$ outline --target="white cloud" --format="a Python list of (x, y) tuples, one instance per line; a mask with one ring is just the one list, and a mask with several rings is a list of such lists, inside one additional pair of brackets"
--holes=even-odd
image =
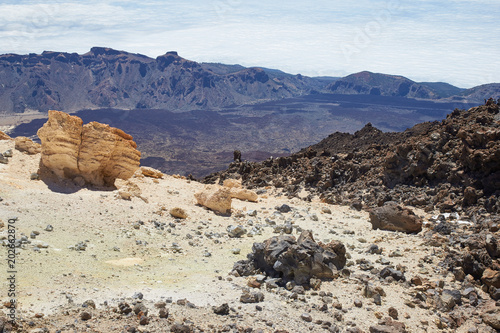
[(85, 53), (93, 46), (106, 46), (156, 57), (170, 50), (178, 50), (181, 56), (197, 61), (214, 61), (276, 68), (293, 73), (340, 76), (362, 70), (404, 75), (418, 81), (445, 81), (464, 87), (500, 80), (500, 42), (497, 33), (497, 18), (500, 14), (500, 4), (493, 0), (473, 1), (452, 0), (447, 2), (426, 0), (415, 2), (400, 0), (359, 1), (355, 2), (324, 0), (306, 3), (298, 0), (257, 1), (247, 2), (236, 0), (191, 1), (187, 2), (150, 0), (139, 3), (127, 0), (107, 1), (21, 1), (4, 1), (0, 6), (0, 53), (26, 53), (50, 50)]

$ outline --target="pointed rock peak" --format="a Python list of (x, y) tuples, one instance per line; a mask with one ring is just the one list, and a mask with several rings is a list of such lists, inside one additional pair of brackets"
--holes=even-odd
[(371, 123), (367, 123), (362, 129), (354, 133), (355, 137), (362, 137), (368, 135), (373, 135), (382, 133), (382, 131), (373, 126)]

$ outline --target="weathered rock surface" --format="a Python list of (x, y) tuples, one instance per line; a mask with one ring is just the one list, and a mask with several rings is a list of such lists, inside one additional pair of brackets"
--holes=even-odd
[(16, 149), (22, 152), (25, 152), (31, 155), (36, 154), (41, 152), (41, 145), (32, 141), (32, 140), (26, 137), (21, 136), (15, 138), (15, 149)]
[(285, 235), (273, 237), (261, 243), (253, 243), (252, 252), (248, 256), (248, 260), (241, 261), (237, 262), (233, 268), (241, 275), (249, 275), (258, 270), (273, 278), (281, 278), (285, 281), (293, 281), (300, 285), (309, 284), (311, 278), (330, 279), (336, 277), (337, 271), (343, 268), (346, 262), (345, 251), (345, 246), (337, 240), (325, 245), (316, 243), (310, 231), (303, 231), (297, 240), (292, 236)]
[(170, 215), (176, 218), (185, 219), (189, 216), (188, 215), (184, 209), (177, 207), (173, 207), (175, 208), (170, 209), (170, 212), (169, 210)]
[(10, 136), (5, 133), (1, 131), (0, 132), (0, 140), (8, 140), (13, 139)]
[(41, 140), (42, 146), (41, 166), (50, 170), (60, 179), (68, 178), (73, 179), (79, 175), (88, 183), (96, 185), (114, 185), (116, 178), (129, 179), (139, 167), (140, 155), (136, 145), (131, 136), (116, 128), (96, 122), (92, 122), (82, 126), (82, 120), (78, 117), (57, 111), (49, 111), (49, 119), (37, 133)]
[(253, 202), (257, 202), (258, 199), (258, 195), (253, 191), (247, 189), (237, 188), (232, 188), (231, 187), (230, 192), (231, 197), (237, 199), (245, 201), (245, 200)]
[(160, 171), (150, 167), (142, 166), (141, 165), (140, 170), (143, 176), (152, 178), (159, 179), (163, 178), (163, 173)]
[(216, 190), (207, 190), (200, 192), (194, 194), (198, 204), (206, 207), (216, 212), (223, 214), (229, 214), (231, 211), (231, 202), (232, 198), (229, 189), (225, 188), (220, 188)]
[(229, 189), (230, 189), (230, 193), (232, 198), (254, 202), (258, 201), (258, 195), (253, 191), (246, 189), (242, 187), (241, 180), (233, 179), (225, 179), (223, 182), (223, 186)]
[(369, 211), (370, 221), (372, 225), (373, 229), (378, 229), (394, 231), (399, 231), (409, 233), (416, 233), (422, 230), (422, 220), (414, 214), (413, 211), (408, 208), (399, 206), (394, 202), (386, 202), (383, 207), (374, 208)]

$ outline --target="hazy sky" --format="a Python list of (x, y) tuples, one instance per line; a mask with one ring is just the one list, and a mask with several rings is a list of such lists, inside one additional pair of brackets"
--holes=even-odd
[(416, 81), (445, 81), (464, 88), (486, 83), (500, 82), (500, 0), (451, 0), (443, 1), (421, 0), (359, 0), (351, 2), (334, 0), (304, 1), (288, 0), (263, 1), (223, 0), (166, 1), (154, 0), (55, 1), (0, 0), (0, 53), (39, 53), (45, 50), (86, 53), (92, 46), (103, 46), (156, 57), (169, 51), (178, 51), (181, 57), (200, 62), (217, 62), (274, 68), (295, 74), (341, 76), (364, 70), (382, 73), (402, 75)]

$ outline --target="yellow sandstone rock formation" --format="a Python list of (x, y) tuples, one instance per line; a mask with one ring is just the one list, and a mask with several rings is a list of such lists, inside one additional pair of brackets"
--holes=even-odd
[(139, 167), (140, 161), (140, 152), (136, 149), (136, 145), (131, 136), (116, 128), (96, 122), (92, 122), (82, 126), (83, 122), (81, 118), (58, 111), (49, 111), (49, 119), (37, 133), (42, 143), (41, 152), (41, 165), (52, 171), (60, 179), (67, 178), (71, 179), (80, 176), (88, 183), (96, 185), (113, 185), (116, 179), (129, 179)]
[(197, 201), (197, 203), (210, 209), (216, 212), (223, 214), (229, 214), (231, 211), (231, 202), (232, 198), (229, 189), (225, 188), (220, 188), (215, 191), (211, 190), (206, 190), (201, 192), (195, 193), (195, 197)]
[(242, 180), (231, 179), (227, 179), (223, 181), (223, 186), (229, 188), (230, 190), (231, 197), (237, 199), (241, 200), (245, 200), (253, 202), (257, 202), (258, 199), (258, 195), (253, 191), (246, 189), (242, 188), (241, 181)]
[(10, 136), (1, 131), (0, 132), (0, 140), (10, 140), (11, 138)]
[(16, 149), (22, 152), (25, 152), (31, 155), (40, 153), (41, 151), (41, 145), (32, 141), (32, 140), (26, 137), (21, 136), (15, 138), (15, 149)]

